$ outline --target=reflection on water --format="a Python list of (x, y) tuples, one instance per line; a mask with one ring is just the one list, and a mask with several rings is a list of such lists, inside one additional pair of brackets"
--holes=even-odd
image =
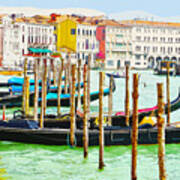
[(7, 172), (5, 168), (3, 166), (3, 162), (1, 161), (2, 157), (0, 157), (0, 180), (6, 180), (11, 178), (7, 177)]

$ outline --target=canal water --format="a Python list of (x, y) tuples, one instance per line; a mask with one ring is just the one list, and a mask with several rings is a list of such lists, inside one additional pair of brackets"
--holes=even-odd
[[(67, 180), (71, 179), (76, 180), (95, 180), (93, 179), (104, 180), (129, 180), (131, 171), (131, 146), (113, 146), (105, 147), (104, 159), (106, 167), (101, 171), (98, 170), (98, 147), (89, 147), (89, 156), (87, 160), (83, 160), (83, 149), (78, 147), (72, 148), (68, 146), (54, 146), (36, 145), (8, 142), (0, 142), (0, 179), (25, 180)], [(158, 145), (138, 145), (138, 166), (137, 175), (139, 180), (155, 180), (159, 179), (158, 174)], [(165, 76), (154, 76), (152, 71), (138, 71), (140, 79), (139, 82), (139, 108), (151, 107), (157, 104), (157, 82), (164, 82), (164, 96), (165, 94), (165, 84), (166, 80)], [(180, 144), (171, 144), (166, 146), (166, 155), (165, 160), (167, 176), (168, 180), (180, 180), (180, 173), (179, 169), (180, 165)], [(125, 79), (116, 79), (116, 90), (113, 95), (113, 111), (124, 110), (125, 84)], [(178, 94), (178, 90), (180, 86), (180, 77), (170, 77), (171, 84), (170, 88), (171, 96), (171, 100), (175, 99)], [(98, 71), (91, 72), (91, 90), (98, 90)], [(175, 112), (171, 113), (171, 122), (180, 121), (180, 109)], [(96, 101), (91, 104), (91, 111), (96, 112), (98, 111), (98, 101)], [(108, 98), (104, 97), (104, 111), (107, 111), (108, 103)], [(130, 77), (130, 93), (132, 93), (132, 74), (136, 71), (132, 71)], [(56, 108), (48, 108), (48, 113), (56, 113)], [(6, 113), (9, 117), (15, 109), (8, 109)], [(105, 86), (108, 86), (109, 79), (106, 77), (105, 82)], [(130, 94), (131, 100), (130, 104), (132, 108), (132, 96)], [(70, 109), (64, 108), (63, 111), (66, 112)], [(166, 95), (163, 100), (166, 101)], [(2, 111), (1, 110), (0, 115), (1, 117)]]

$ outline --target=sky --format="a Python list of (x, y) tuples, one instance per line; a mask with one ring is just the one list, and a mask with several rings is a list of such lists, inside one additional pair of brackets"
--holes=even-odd
[(28, 7), (45, 8), (49, 9), (72, 8), (84, 8), (95, 9), (104, 12), (108, 15), (112, 13), (117, 13), (125, 11), (135, 11), (139, 10), (147, 12), (158, 16), (165, 17), (176, 16), (180, 16), (180, 0), (0, 0), (0, 6), (21, 7), (23, 6)]

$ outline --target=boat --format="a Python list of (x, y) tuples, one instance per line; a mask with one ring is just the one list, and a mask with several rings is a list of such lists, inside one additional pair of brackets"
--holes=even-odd
[[(138, 117), (140, 123), (142, 119), (147, 116), (153, 116), (157, 117), (158, 111), (158, 106), (152, 106), (154, 107), (139, 109), (138, 112)], [(122, 112), (118, 112), (113, 116), (112, 117), (112, 122), (114, 126), (120, 125), (121, 126), (126, 126), (125, 121), (125, 112), (124, 112), (120, 111)], [(175, 111), (180, 108), (180, 91), (179, 91), (178, 95), (172, 102), (171, 100), (170, 106), (170, 110), (171, 112)], [(165, 113), (167, 113), (168, 106), (169, 105), (165, 104)], [(132, 118), (133, 114), (131, 112), (130, 117), (130, 123), (132, 123)]]
[[(14, 94), (18, 93), (22, 93), (23, 89), (23, 86), (15, 85), (13, 85), (9, 88), (11, 88), (11, 92)], [(52, 86), (48, 86), (48, 92), (52, 92), (57, 93), (58, 88), (56, 87), (58, 86), (50, 85)], [(30, 92), (34, 92), (35, 88), (34, 84), (33, 86), (32, 84), (30, 87)], [(62, 85), (61, 87), (64, 94), (65, 85)], [(82, 81), (80, 84), (81, 89), (83, 87), (84, 85), (84, 84)], [(39, 91), (41, 91), (42, 87), (40, 85), (39, 87)], [(76, 90), (78, 87), (78, 83), (76, 83)], [(67, 86), (68, 88), (70, 87), (68, 86)]]
[[(22, 94), (18, 95), (15, 95), (11, 96), (11, 95), (4, 97), (0, 98), (0, 106), (6, 105), (6, 107), (10, 107), (8, 108), (15, 107), (21, 107), (22, 105)], [(57, 106), (57, 93), (55, 93), (50, 92), (49, 94), (48, 92), (46, 98), (47, 102), (47, 106)], [(70, 105), (70, 94), (62, 94), (60, 95), (61, 101), (61, 106), (69, 107)], [(90, 101), (94, 101), (98, 99), (99, 99), (99, 91), (95, 91), (90, 93)], [(30, 106), (33, 106), (34, 102), (34, 92), (30, 92)], [(110, 90), (110, 88), (105, 88), (104, 91), (103, 95), (106, 96), (109, 94)], [(115, 90), (116, 89), (114, 79), (113, 81), (113, 93)], [(81, 96), (81, 104), (83, 104), (83, 93)], [(77, 95), (76, 93), (75, 97), (76, 105), (77, 103)], [(38, 101), (39, 101), (39, 106), (41, 103), (41, 96)]]
[[(22, 123), (20, 119), (19, 121), (20, 128), (19, 126), (18, 128), (14, 125), (18, 122), (11, 122), (10, 127), (6, 126), (5, 122), (0, 122), (3, 126), (0, 126), (0, 141), (10, 141), (28, 143), (34, 144), (57, 145), (70, 145), (70, 129), (50, 128), (39, 128), (37, 122), (30, 123), (25, 120)], [(104, 142), (105, 146), (116, 145), (131, 145), (131, 140), (132, 130), (131, 128), (113, 127), (105, 127), (104, 130)], [(139, 128), (138, 133), (138, 144), (158, 144), (158, 131), (157, 126), (153, 128)], [(165, 128), (165, 144), (176, 143), (180, 143), (180, 128), (175, 126), (169, 126)], [(89, 129), (88, 132), (89, 146), (95, 146), (99, 145), (99, 129)], [(83, 129), (75, 129), (75, 145), (82, 147), (83, 145)]]
[[(7, 82), (3, 82), (1, 83), (0, 81), (0, 87), (9, 87), (14, 85), (17, 86), (22, 86), (24, 83), (24, 78), (20, 77), (13, 77), (9, 79), (8, 80)], [(29, 79), (30, 85), (34, 85), (34, 79), (30, 79), (30, 81)], [(54, 80), (52, 79), (51, 79), (51, 83), (52, 85)], [(39, 85), (41, 85), (41, 80), (39, 80)], [(65, 80), (65, 78), (63, 75), (62, 80)]]
[(9, 76), (22, 76), (23, 75), (23, 71), (21, 70), (0, 70), (0, 75)]
[(121, 75), (117, 72), (118, 73), (107, 73), (105, 74), (109, 77), (113, 76), (113, 78), (125, 78), (127, 76), (125, 74)]
[(164, 61), (159, 61), (155, 69), (154, 68), (154, 73), (158, 75), (163, 75), (167, 74), (167, 61), (169, 64), (169, 71), (170, 75), (175, 75), (176, 73), (176, 69), (177, 65), (176, 61), (172, 61), (162, 60)]

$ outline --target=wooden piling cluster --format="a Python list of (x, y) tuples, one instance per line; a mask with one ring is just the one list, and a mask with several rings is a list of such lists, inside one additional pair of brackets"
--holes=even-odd
[[(131, 180), (137, 180), (137, 156), (138, 134), (138, 74), (133, 74), (133, 91), (132, 95), (133, 99), (133, 108), (132, 131), (132, 135), (131, 139), (132, 145), (132, 152), (131, 175)], [(159, 147), (158, 151), (159, 167), (159, 179), (166, 179), (165, 164), (164, 165), (165, 145), (165, 140), (164, 119), (162, 116), (164, 112), (163, 93), (163, 89), (162, 84), (157, 84), (158, 94), (158, 116), (157, 120), (158, 126), (158, 141)], [(84, 154), (84, 158), (88, 158), (88, 117), (90, 110), (90, 55), (88, 58), (88, 65), (85, 64), (83, 73), (84, 89), (83, 108), (84, 112), (83, 123), (83, 136)], [(65, 82), (65, 93), (67, 93), (67, 84), (69, 81), (69, 90), (71, 95), (70, 120), (70, 142), (71, 146), (75, 146), (75, 132), (76, 128), (75, 123), (75, 102), (76, 66), (74, 63), (70, 68), (70, 62), (67, 62), (65, 69), (66, 71), (65, 76), (67, 76)], [(104, 139), (103, 116), (103, 79), (104, 81), (103, 72), (101, 72), (99, 74), (99, 169), (101, 169), (105, 166), (104, 161)], [(41, 112), (40, 117), (40, 128), (43, 128), (44, 117), (46, 113), (46, 106), (47, 84), (47, 59), (43, 59), (42, 93)], [(23, 97), (23, 110), (28, 117), (29, 107), (29, 77), (27, 77), (27, 59), (25, 59), (24, 68), (24, 74)], [(35, 86), (34, 109), (34, 120), (38, 120), (38, 109), (39, 87), (39, 59), (37, 59), (34, 65), (35, 77)], [(58, 92), (57, 105), (58, 103), (57, 112), (58, 116), (62, 115), (60, 109), (61, 107), (61, 98), (60, 100), (61, 90), (62, 77), (64, 66), (64, 61), (65, 60), (61, 59), (61, 64), (59, 68), (58, 81)], [(125, 107), (126, 125), (129, 126), (129, 66), (126, 66), (126, 90)], [(112, 89), (113, 75), (110, 78), (110, 88), (108, 110), (108, 125), (111, 125), (112, 107)], [(167, 124), (170, 125), (170, 108), (169, 85), (169, 63), (167, 63), (167, 99), (168, 107)], [(80, 90), (81, 72), (81, 59), (78, 62), (77, 80), (78, 79), (78, 105), (80, 108), (81, 102)], [(53, 74), (53, 80), (55, 77)], [(72, 70), (70, 73), (70, 69)], [(54, 69), (53, 72), (54, 75)]]

